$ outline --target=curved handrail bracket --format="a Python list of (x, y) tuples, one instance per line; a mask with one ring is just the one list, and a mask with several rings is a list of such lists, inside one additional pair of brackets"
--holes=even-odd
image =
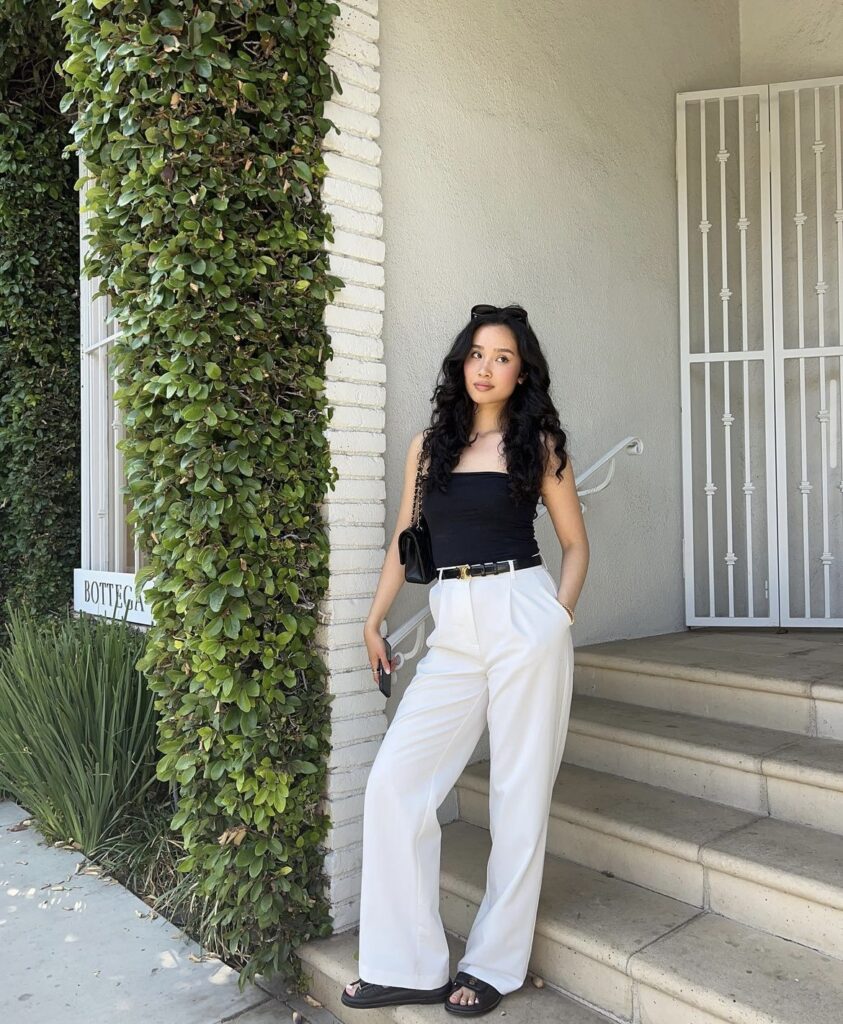
[[(615, 457), (623, 451), (630, 455), (641, 455), (644, 450), (643, 441), (638, 437), (631, 435), (619, 442), (610, 449), (593, 464), (575, 478), (579, 498), (597, 493), (605, 489), (613, 477), (615, 465)], [(580, 489), (580, 483), (592, 476), (608, 463), (609, 465), (607, 475), (601, 483), (588, 489)], [(540, 501), (540, 510), (536, 518), (540, 518), (548, 513), (545, 505)], [(581, 512), (585, 513), (585, 505), (580, 501)]]
[(604, 490), (614, 475), (615, 461), (615, 456), (623, 451), (630, 455), (641, 455), (644, 449), (643, 442), (639, 437), (630, 436), (620, 442), (602, 457), (577, 479), (577, 484), (600, 469), (608, 462), (609, 466), (608, 472), (603, 482), (589, 489), (581, 490), (578, 485), (578, 495), (583, 496), (596, 493)]

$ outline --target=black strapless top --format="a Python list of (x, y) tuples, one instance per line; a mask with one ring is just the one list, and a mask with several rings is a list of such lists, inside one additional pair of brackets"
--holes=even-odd
[(494, 561), (531, 556), (539, 551), (534, 529), (536, 503), (514, 501), (509, 493), (509, 474), (497, 471), (460, 471), (452, 474), (445, 492), (436, 488), (422, 496), (422, 510), (430, 531), (434, 564), (437, 568), (458, 564)]

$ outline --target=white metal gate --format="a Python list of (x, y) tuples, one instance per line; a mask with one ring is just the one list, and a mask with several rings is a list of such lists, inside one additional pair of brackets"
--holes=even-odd
[(679, 218), (684, 567), (687, 625), (843, 626), (843, 341), (840, 312), (843, 307), (843, 165), (840, 78), (679, 94), (677, 98), (677, 166)]

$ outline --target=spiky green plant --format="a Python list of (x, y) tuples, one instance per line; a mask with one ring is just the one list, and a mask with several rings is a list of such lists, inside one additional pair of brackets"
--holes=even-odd
[(0, 784), (34, 816), (47, 838), (74, 841), (87, 852), (120, 827), (121, 819), (141, 804), (151, 788), (162, 789), (155, 778), (156, 748), (156, 719), (152, 696), (136, 664), (145, 647), (145, 635), (128, 624), (67, 615), (62, 619), (43, 621), (27, 608), (17, 609), (7, 603), (8, 641), (0, 650)]

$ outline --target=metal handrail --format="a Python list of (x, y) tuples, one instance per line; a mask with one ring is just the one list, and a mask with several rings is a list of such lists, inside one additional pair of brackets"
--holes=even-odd
[[(613, 478), (615, 457), (623, 451), (630, 455), (641, 455), (644, 449), (643, 441), (635, 436), (629, 436), (616, 444), (575, 479), (579, 497), (597, 493), (605, 489)], [(430, 614), (430, 607), (426, 604), (402, 624), (386, 636), (396, 662), (394, 671), (400, 669), (406, 660), (413, 658), (420, 650), (425, 637), (425, 621)], [(585, 490), (579, 490), (579, 484), (603, 468), (608, 462), (609, 467), (606, 477), (601, 483)], [(396, 651), (397, 647), (408, 635), (415, 631), (412, 649), (406, 652)], [(546, 507), (540, 501), (541, 509), (536, 518), (548, 513)], [(581, 510), (585, 512), (585, 506), (580, 502)]]

